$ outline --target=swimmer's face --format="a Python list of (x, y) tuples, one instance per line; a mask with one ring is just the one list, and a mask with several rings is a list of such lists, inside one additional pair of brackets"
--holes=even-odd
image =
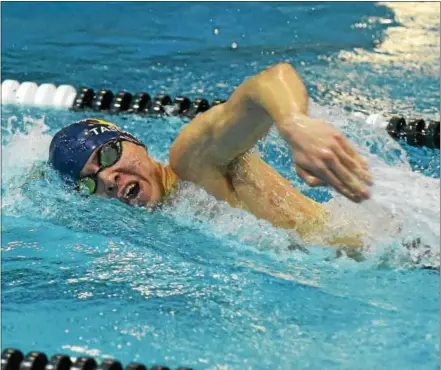
[(127, 141), (121, 141), (122, 152), (118, 161), (109, 167), (104, 168), (100, 172), (100, 157), (99, 152), (101, 147), (95, 150), (83, 168), (80, 174), (81, 178), (89, 176), (96, 178), (96, 190), (94, 194), (110, 198), (116, 198), (125, 203), (130, 205), (145, 206), (154, 206), (159, 202), (165, 192), (162, 184), (160, 172), (161, 164), (153, 160), (147, 153), (145, 148)]

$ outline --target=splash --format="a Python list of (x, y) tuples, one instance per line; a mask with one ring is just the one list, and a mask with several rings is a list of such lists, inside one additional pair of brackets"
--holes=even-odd
[[(332, 212), (330, 227), (334, 233), (352, 224), (354, 229), (362, 230), (368, 242), (370, 257), (380, 259), (394, 248), (393, 259), (400, 266), (404, 254), (411, 263), (420, 263), (439, 266), (439, 256), (438, 247), (440, 243), (439, 221), (439, 179), (430, 178), (412, 170), (405, 150), (385, 133), (383, 128), (367, 124), (367, 117), (362, 114), (348, 114), (340, 109), (323, 107), (311, 102), (311, 115), (325, 120), (342, 129), (352, 140), (357, 148), (367, 159), (375, 179), (371, 200), (360, 204), (352, 203), (330, 189), (316, 190), (328, 194), (331, 200), (324, 205)], [(139, 238), (133, 236), (133, 230), (143, 230), (145, 223), (163, 225), (164, 221), (140, 209), (130, 209), (116, 202), (99, 199), (86, 200), (66, 190), (54, 173), (47, 169), (48, 176), (43, 180), (24, 185), (38, 162), (46, 160), (51, 138), (44, 117), (40, 119), (27, 116), (21, 122), (13, 115), (2, 130), (7, 134), (2, 147), (3, 161), (3, 210), (14, 215), (28, 215), (78, 230), (90, 231), (105, 235), (117, 236), (121, 233), (137, 240), (147, 237), (141, 232)], [(255, 250), (275, 252), (279, 255), (293, 256), (292, 247), (306, 245), (295, 232), (274, 228), (269, 223), (243, 211), (231, 208), (226, 203), (218, 201), (196, 186), (187, 184), (181, 188), (180, 194), (162, 214), (176, 224), (197, 230), (212, 237), (220, 239), (235, 248), (251, 247)], [(263, 141), (265, 150), (276, 154), (267, 161), (277, 165), (301, 191), (311, 191), (293, 173), (290, 167), (290, 153), (285, 143), (273, 131)], [(412, 257), (403, 245), (403, 240), (411, 243), (416, 240), (430, 248), (429, 254), (423, 251), (424, 259), (412, 249)], [(113, 214), (119, 214), (119, 219), (115, 220)]]
[[(324, 119), (343, 130), (352, 141), (358, 150), (368, 161), (375, 183), (370, 200), (361, 204), (354, 204), (332, 191), (333, 199), (329, 204), (333, 211), (336, 220), (343, 219), (356, 223), (364, 229), (369, 238), (378, 245), (390, 244), (399, 240), (412, 241), (419, 240), (430, 249), (430, 254), (433, 258), (433, 263), (439, 267), (440, 223), (439, 203), (440, 199), (440, 180), (426, 176), (417, 171), (413, 171), (409, 162), (409, 157), (404, 148), (389, 136), (384, 129), (384, 124), (381, 120), (374, 124), (369, 120), (369, 116), (361, 113), (349, 114), (337, 108), (326, 108), (312, 104), (311, 115)], [(433, 156), (439, 155), (439, 151), (431, 151)]]
[[(24, 116), (21, 123), (17, 116), (12, 116), (7, 119), (7, 123), (6, 127), (2, 127), (3, 136), (7, 141), (6, 145), (2, 145), (1, 157), (2, 159), (2, 180), (7, 183), (13, 177), (24, 173), (31, 168), (34, 163), (46, 160), (48, 155), (49, 147), (52, 137), (48, 132), (49, 128), (45, 123), (45, 118), (34, 118), (30, 116)], [(19, 124), (24, 126), (22, 129), (13, 127)]]
[[(333, 198), (325, 204), (332, 216), (327, 229), (327, 234), (338, 235), (349, 229), (360, 231), (363, 235), (364, 244), (369, 247), (363, 253), (383, 265), (385, 254), (390, 257), (388, 263), (394, 265), (419, 265), (439, 267), (439, 254), (440, 236), (439, 227), (440, 217), (438, 205), (439, 199), (440, 181), (412, 170), (405, 150), (394, 140), (387, 135), (381, 122), (377, 125), (367, 124), (368, 116), (363, 114), (349, 114), (338, 108), (323, 107), (311, 102), (311, 116), (326, 120), (344, 131), (352, 140), (356, 148), (367, 159), (375, 180), (371, 199), (360, 204), (353, 203), (331, 189), (326, 190)], [(178, 222), (187, 225), (192, 225), (216, 237), (235, 237), (259, 250), (270, 250), (282, 253), (296, 245), (306, 246), (295, 232), (275, 228), (265, 221), (257, 219), (244, 211), (233, 209), (223, 202), (219, 202), (202, 190), (188, 184), (181, 189), (179, 198), (173, 202), (173, 212)], [(263, 141), (264, 152), (276, 153), (276, 163), (285, 163), (290, 154), (274, 129)], [(291, 182), (302, 191), (308, 190), (307, 186), (296, 178)], [(274, 156), (268, 161), (274, 165)]]

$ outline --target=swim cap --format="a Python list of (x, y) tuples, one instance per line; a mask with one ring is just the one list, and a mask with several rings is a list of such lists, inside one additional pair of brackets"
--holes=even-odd
[(126, 140), (138, 145), (145, 146), (144, 144), (132, 135), (124, 131), (114, 124), (100, 119), (85, 119), (70, 125), (64, 128), (55, 135), (51, 142), (49, 152), (49, 162), (62, 176), (68, 183), (74, 183), (78, 180), (81, 171), (94, 151), (96, 149), (111, 140), (118, 139)]

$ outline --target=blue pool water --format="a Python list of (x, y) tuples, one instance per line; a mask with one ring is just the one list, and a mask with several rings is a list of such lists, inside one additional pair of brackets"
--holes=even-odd
[[(86, 200), (65, 190), (51, 171), (45, 180), (29, 180), (30, 167), (46, 157), (51, 136), (60, 128), (89, 114), (2, 105), (2, 348), (13, 346), (26, 352), (31, 350), (116, 358), (125, 363), (132, 360), (201, 369), (439, 369), (439, 258), (440, 236), (439, 188), (440, 182), (439, 150), (404, 147), (390, 139), (381, 127), (366, 124), (367, 114), (378, 113), (439, 119), (440, 89), (439, 62), (439, 4), (429, 3), (198, 3), (2, 3), (2, 78), (53, 83), (155, 93), (184, 94), (190, 97), (226, 98), (243, 79), (279, 61), (290, 61), (303, 76), (311, 97), (311, 113), (341, 128), (368, 160), (376, 180), (372, 200), (359, 205), (350, 204), (328, 188), (310, 189), (292, 172), (288, 148), (273, 132), (259, 144), (266, 160), (306, 194), (333, 207), (338, 220), (362, 222), (374, 242), (362, 262), (336, 257), (333, 249), (315, 245), (306, 253), (288, 250), (296, 236), (217, 201), (196, 187), (185, 187), (173, 204), (154, 214), (103, 199)], [(178, 117), (159, 119), (99, 114), (143, 138), (155, 158), (165, 161), (170, 143), (187, 121)], [(419, 237), (429, 248), (427, 255), (409, 252), (400, 241)], [(400, 236), (389, 222), (392, 216), (403, 227)]]

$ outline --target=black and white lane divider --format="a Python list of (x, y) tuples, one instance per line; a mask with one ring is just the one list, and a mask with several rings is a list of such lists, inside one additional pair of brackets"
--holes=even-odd
[[(203, 98), (198, 98), (192, 101), (188, 97), (178, 96), (173, 99), (168, 94), (158, 94), (153, 97), (146, 92), (137, 92), (133, 94), (124, 90), (114, 93), (110, 90), (95, 90), (91, 88), (83, 87), (78, 89), (70, 85), (56, 85), (48, 83), (38, 85), (34, 82), (21, 82), (14, 80), (3, 80), (1, 87), (1, 104), (11, 104), (31, 106), (48, 107), (78, 111), (101, 111), (116, 114), (120, 113), (159, 116), (163, 115), (180, 116), (192, 118), (218, 104), (222, 104), (226, 100), (216, 99), (211, 102)], [(383, 125), (390, 136), (397, 140), (406, 142), (412, 146), (423, 146), (431, 148), (440, 148), (440, 121), (425, 121), (421, 119), (410, 119), (407, 123), (404, 117), (396, 116), (391, 118)], [(373, 124), (377, 115), (368, 116), (367, 122)]]
[(95, 90), (85, 87), (77, 89), (70, 85), (61, 85), (57, 87), (53, 84), (43, 84), (39, 86), (33, 82), (20, 82), (13, 80), (4, 80), (2, 84), (2, 104), (11, 104), (31, 106), (49, 107), (79, 111), (81, 110), (104, 111), (115, 114), (120, 113), (126, 113), (154, 115), (180, 115), (192, 118), (198, 114), (207, 110), (213, 106), (223, 103), (225, 100), (217, 99), (210, 103), (205, 98), (199, 98), (192, 101), (188, 98), (183, 96), (178, 96), (173, 100), (168, 94), (159, 94), (153, 97), (146, 92), (138, 92), (134, 94), (127, 91), (121, 91), (114, 93), (110, 90)]
[[(24, 355), (20, 350), (12, 348), (5, 348), (1, 354), (1, 370), (171, 370), (166, 366), (156, 365), (148, 367), (141, 363), (131, 362), (124, 367), (119, 360), (105, 359), (100, 362), (92, 357), (79, 357), (75, 358), (62, 354), (55, 354), (50, 357), (43, 352), (32, 351)], [(193, 370), (193, 369), (185, 367), (180, 367), (175, 370)]]

